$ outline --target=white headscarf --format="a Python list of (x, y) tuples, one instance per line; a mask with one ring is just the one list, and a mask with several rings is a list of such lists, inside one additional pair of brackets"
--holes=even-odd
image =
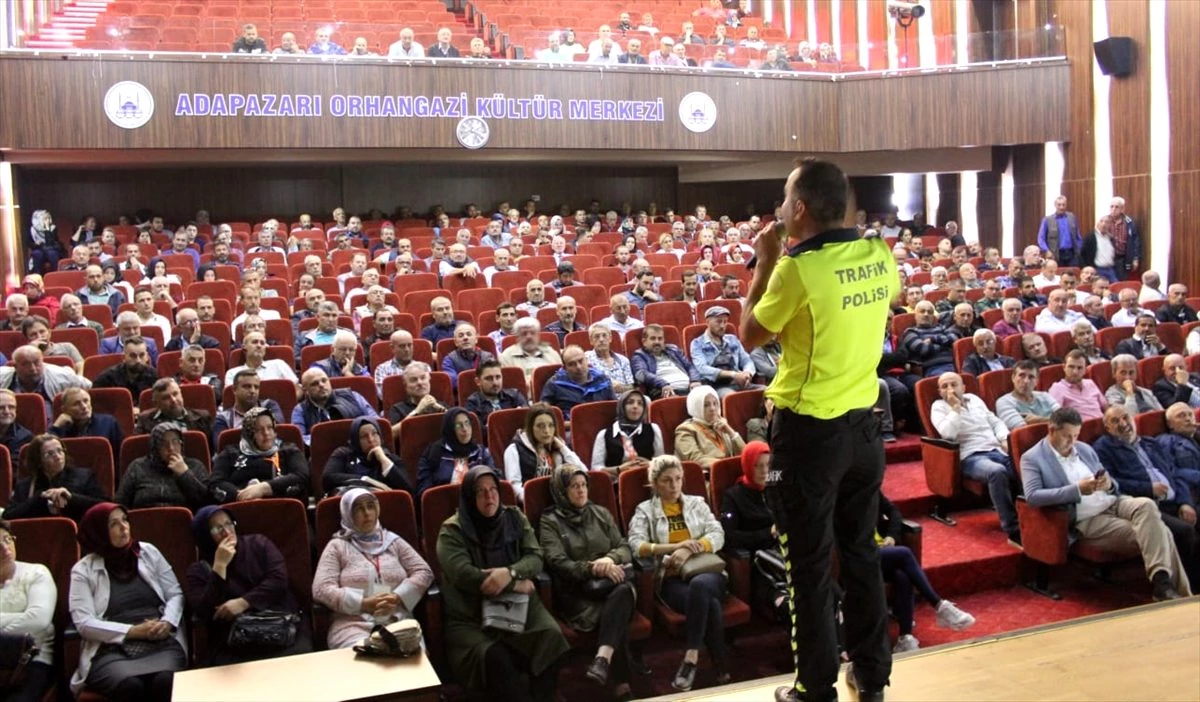
[(686, 400), (686, 406), (689, 414), (693, 420), (701, 422), (707, 423), (704, 418), (704, 404), (706, 397), (711, 396), (718, 399), (718, 408), (720, 405), (719, 400), (719, 396), (715, 389), (707, 385), (700, 385), (691, 389)]
[(340, 503), (341, 529), (335, 536), (349, 541), (351, 545), (367, 556), (376, 556), (386, 551), (391, 544), (400, 537), (396, 534), (383, 528), (381, 523), (381, 519), (377, 517), (376, 528), (371, 532), (367, 533), (359, 532), (354, 528), (353, 515), (353, 508), (356, 501), (365, 498), (378, 502), (376, 497), (368, 490), (360, 488), (353, 488), (343, 493)]

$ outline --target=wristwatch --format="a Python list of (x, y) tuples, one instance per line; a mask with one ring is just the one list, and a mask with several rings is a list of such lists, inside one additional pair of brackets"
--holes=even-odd
[(520, 580), (515, 569), (511, 567), (508, 570), (511, 578), (513, 581)]

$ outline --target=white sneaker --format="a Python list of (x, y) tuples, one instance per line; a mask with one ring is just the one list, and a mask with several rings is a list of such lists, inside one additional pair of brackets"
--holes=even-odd
[(939, 604), (936, 610), (936, 625), (943, 628), (948, 628), (957, 631), (962, 631), (974, 625), (976, 621), (974, 617), (958, 608), (953, 602), (943, 599)]
[(893, 649), (893, 653), (900, 653), (910, 651), (918, 650), (920, 646), (919, 641), (914, 635), (901, 635), (897, 641)]

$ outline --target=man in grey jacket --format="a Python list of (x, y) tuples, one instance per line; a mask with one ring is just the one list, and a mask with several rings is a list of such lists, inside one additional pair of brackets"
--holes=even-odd
[(1078, 412), (1070, 408), (1060, 408), (1050, 414), (1048, 436), (1021, 457), (1021, 474), (1027, 501), (1031, 507), (1066, 506), (1069, 514), (1069, 541), (1089, 543), (1113, 551), (1141, 554), (1156, 600), (1173, 599), (1192, 594), (1189, 583), (1170, 531), (1160, 517), (1154, 501), (1145, 497), (1132, 497), (1118, 494), (1115, 479), (1108, 475), (1091, 447), (1078, 441), (1082, 420)]

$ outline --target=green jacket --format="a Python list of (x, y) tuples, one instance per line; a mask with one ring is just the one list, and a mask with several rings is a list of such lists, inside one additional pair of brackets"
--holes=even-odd
[(543, 513), (539, 528), (540, 541), (544, 550), (546, 569), (553, 579), (556, 612), (572, 628), (579, 631), (590, 631), (596, 628), (605, 602), (587, 599), (578, 595), (581, 584), (592, 579), (589, 561), (608, 556), (618, 565), (632, 562), (632, 555), (611, 514), (602, 506), (589, 504), (583, 513), (581, 525), (574, 526), (559, 518), (552, 508)]
[[(522, 634), (498, 634), (481, 628), (483, 596), (479, 589), (486, 577), (481, 567), (482, 557), (479, 544), (466, 533), (456, 513), (444, 522), (439, 532), (437, 544), (437, 557), (442, 570), (446, 656), (455, 678), (470, 690), (482, 691), (489, 687), (512, 684), (514, 681), (486, 681), (484, 658), (489, 647), (503, 637), (507, 645), (526, 656), (533, 674), (540, 674), (568, 650), (569, 646), (553, 616), (544, 608), (536, 594), (530, 597), (525, 630)], [(519, 579), (533, 579), (543, 571), (542, 552), (529, 522), (518, 508), (502, 507), (505, 528), (512, 532), (519, 557), (509, 564)]]

